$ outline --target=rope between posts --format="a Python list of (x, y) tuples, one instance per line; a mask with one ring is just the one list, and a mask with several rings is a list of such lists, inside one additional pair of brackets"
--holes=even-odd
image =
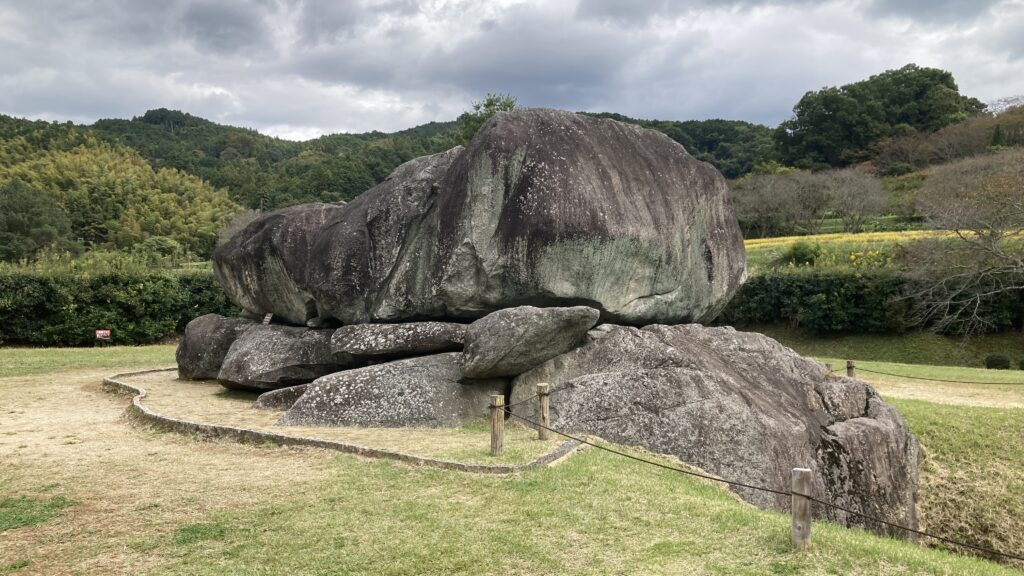
[(1000, 385), (1019, 386), (1024, 385), (1022, 382), (993, 382), (971, 381), (964, 381), (943, 379), (897, 374), (869, 369), (856, 366), (856, 370), (875, 374), (901, 378), (949, 383), (969, 384), (990, 385)]
[[(539, 398), (542, 394), (536, 393), (522, 400), (512, 403), (504, 405), (507, 408), (514, 407)], [(551, 388), (547, 393), (549, 396), (555, 392), (560, 390), (564, 387), (560, 387), (555, 388)]]
[(1014, 560), (1024, 561), (1024, 556), (1007, 553), (959, 541), (900, 525), (871, 515), (856, 511), (810, 495), (786, 490), (779, 490), (721, 478), (688, 470), (636, 456), (601, 445), (589, 440), (544, 425), (513, 413), (506, 407), (499, 407), (509, 415), (526, 423), (549, 431), (588, 446), (639, 462), (683, 474), (732, 486), (755, 490), (782, 496), (798, 496), (806, 498), (815, 503), (838, 510), (897, 529), (918, 535), (932, 538), (950, 544)]

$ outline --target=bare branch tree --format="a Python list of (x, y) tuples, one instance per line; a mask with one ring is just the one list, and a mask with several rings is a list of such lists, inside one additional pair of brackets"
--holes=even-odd
[(845, 232), (859, 232), (869, 218), (886, 214), (889, 209), (890, 199), (889, 194), (883, 187), (879, 179), (872, 175), (855, 169), (854, 168), (824, 172), (819, 175), (827, 192), (829, 206), (842, 221)]
[(930, 324), (939, 329), (970, 333), (992, 327), (991, 322), (982, 312), (995, 299), (1024, 289), (1024, 150), (1016, 149), (967, 159), (933, 169), (918, 197), (918, 206), (934, 228), (950, 231), (951, 237), (915, 243), (910, 252), (911, 276), (914, 287), (910, 296), (917, 304), (916, 322)]
[(746, 177), (735, 185), (733, 196), (738, 218), (747, 237), (766, 237), (774, 235), (801, 233), (814, 233), (821, 221), (827, 202), (824, 186), (817, 175), (804, 171), (791, 171), (769, 174), (757, 174)]

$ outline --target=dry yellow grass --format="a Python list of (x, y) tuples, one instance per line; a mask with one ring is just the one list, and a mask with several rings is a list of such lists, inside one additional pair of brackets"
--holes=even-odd
[(229, 392), (215, 382), (178, 380), (172, 370), (122, 378), (127, 383), (143, 387), (148, 393), (143, 404), (164, 415), (185, 420), (272, 432), (292, 436), (318, 438), (435, 458), (487, 464), (526, 463), (557, 447), (562, 438), (539, 442), (536, 432), (520, 426), (506, 426), (504, 454), (496, 458), (489, 455), (490, 438), (488, 425), (482, 420), (458, 429), (325, 427), (275, 426), (283, 411), (250, 408), (257, 395), (238, 392)]
[(887, 397), (915, 400), (923, 400), (940, 404), (1008, 408), (1024, 408), (1024, 386), (1016, 385), (970, 384), (957, 384), (900, 378), (863, 373), (857, 377), (872, 384), (879, 393)]
[(145, 571), (156, 558), (138, 545), (142, 534), (168, 533), (183, 524), (205, 518), (210, 513), (249, 505), (256, 495), (290, 498), (300, 495), (307, 486), (326, 477), (332, 452), (306, 449), (265, 449), (235, 444), (204, 443), (201, 451), (194, 440), (171, 434), (148, 432), (125, 422), (125, 399), (102, 391), (100, 383), (107, 370), (0, 378), (0, 420), (0, 491), (4, 497), (37, 496), (44, 487), (47, 494), (65, 494), (79, 502), (53, 521), (0, 534), (0, 567), (28, 558), (33, 562), (17, 574), (125, 574)]

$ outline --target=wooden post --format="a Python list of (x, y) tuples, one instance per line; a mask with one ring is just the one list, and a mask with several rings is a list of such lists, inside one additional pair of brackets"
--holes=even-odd
[(504, 395), (492, 395), (490, 408), (491, 412), (491, 448), (490, 452), (491, 456), (498, 456), (502, 454), (503, 449), (504, 427), (504, 403)]
[(537, 385), (538, 404), (539, 408), (538, 412), (539, 418), (538, 438), (541, 440), (549, 440), (550, 417), (549, 412), (549, 402), (550, 386), (546, 383), (541, 383)]
[(792, 500), (791, 504), (792, 518), (792, 542), (795, 550), (806, 550), (810, 548), (811, 542), (811, 500), (804, 495), (810, 495), (811, 470), (802, 468), (794, 468), (792, 472), (791, 483)]
[(853, 360), (847, 360), (846, 364), (847, 372), (847, 376), (851, 378), (855, 378), (855, 364)]

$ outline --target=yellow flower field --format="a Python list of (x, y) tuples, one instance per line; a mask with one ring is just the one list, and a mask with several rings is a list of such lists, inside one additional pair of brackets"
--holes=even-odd
[(792, 236), (744, 240), (745, 249), (756, 249), (769, 248), (787, 245), (802, 240), (821, 244), (840, 243), (860, 243), (895, 242), (945, 236), (951, 232), (930, 230), (918, 230), (916, 231), (876, 232), (856, 233), (837, 233), (808, 236)]

